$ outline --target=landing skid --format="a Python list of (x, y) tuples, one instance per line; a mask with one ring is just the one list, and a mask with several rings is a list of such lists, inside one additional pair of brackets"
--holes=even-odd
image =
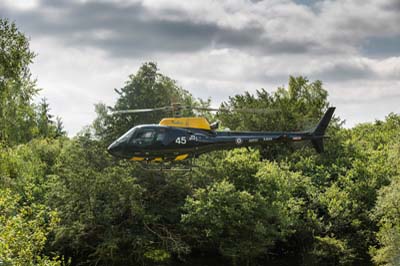
[(183, 162), (169, 162), (157, 163), (146, 161), (147, 162), (142, 162), (139, 164), (142, 169), (148, 171), (159, 171), (157, 172), (164, 171), (173, 171), (188, 172), (192, 171), (193, 167), (197, 167), (193, 164), (194, 159), (190, 159), (190, 160)]

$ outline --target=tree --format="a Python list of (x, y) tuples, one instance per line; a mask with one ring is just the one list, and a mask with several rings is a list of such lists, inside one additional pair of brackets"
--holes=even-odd
[(67, 132), (65, 131), (63, 122), (61, 118), (62, 117), (57, 116), (56, 119), (56, 125), (55, 123), (56, 130), (55, 128), (56, 133), (56, 137), (60, 137), (68, 135), (67, 134)]
[(392, 181), (390, 185), (382, 188), (379, 192), (379, 195), (376, 206), (373, 213), (373, 218), (378, 221), (380, 227), (377, 236), (379, 243), (378, 247), (375, 246), (371, 247), (370, 251), (373, 256), (374, 262), (378, 265), (394, 266), (400, 264), (400, 205), (399, 207), (400, 199), (400, 178), (396, 177)]
[[(168, 106), (175, 102), (185, 105), (193, 105), (194, 100), (188, 92), (179, 87), (175, 81), (159, 72), (156, 64), (151, 62), (142, 65), (136, 74), (131, 74), (124, 87), (115, 90), (119, 97), (113, 107), (107, 107), (103, 104), (97, 104), (96, 111), (98, 116), (94, 123), (94, 128), (96, 136), (104, 140), (108, 143), (120, 136), (129, 129), (135, 125), (153, 123), (157, 123), (167, 114), (164, 112), (152, 112), (140, 114), (129, 114), (113, 115), (109, 113), (109, 110), (123, 110), (149, 108)], [(191, 110), (186, 110), (187, 115), (191, 113)]]
[[(303, 76), (295, 77), (290, 76), (288, 88), (278, 88), (276, 92), (270, 93), (264, 89), (257, 90), (255, 95), (246, 92), (243, 94), (230, 97), (228, 102), (224, 102), (221, 106), (229, 109), (242, 108), (255, 108), (264, 109), (267, 113), (219, 113), (218, 118), (222, 121), (223, 125), (233, 130), (274, 131), (297, 131), (313, 129), (329, 104), (327, 100), (327, 92), (322, 86), (322, 81), (317, 81), (311, 82)], [(265, 147), (262, 151), (262, 157), (273, 160), (284, 158), (293, 152), (293, 144), (279, 144), (269, 147)]]
[(175, 205), (174, 200), (180, 192), (171, 185), (161, 182), (165, 177), (144, 172), (138, 169), (137, 165), (127, 161), (116, 161), (108, 154), (102, 142), (92, 139), (90, 133), (86, 132), (66, 144), (57, 160), (47, 204), (53, 208), (58, 208), (61, 223), (55, 230), (55, 237), (52, 248), (72, 258), (74, 262), (86, 261), (91, 264), (104, 265), (134, 265), (138, 263), (147, 263), (167, 261), (171, 258), (171, 252), (186, 252), (187, 248), (174, 233), (174, 228), (170, 228), (168, 221), (173, 220), (174, 211), (178, 209)]
[(0, 146), (0, 265), (62, 265), (62, 261), (56, 256), (50, 256), (46, 249), (48, 241), (59, 222), (58, 213), (46, 204), (46, 198), (52, 183), (51, 179), (46, 175), (51, 172), (52, 164), (52, 159), (57, 156), (59, 148), (59, 140), (54, 143), (49, 143), (43, 139), (26, 144), (22, 144), (12, 148)]
[(265, 131), (270, 130), (304, 130), (314, 126), (321, 116), (328, 105), (327, 98), (327, 91), (323, 89), (321, 81), (311, 82), (303, 76), (295, 77), (289, 77), (289, 84), (287, 89), (282, 87), (278, 88), (276, 92), (272, 93), (268, 93), (265, 89), (257, 90), (255, 96), (247, 92), (241, 95), (237, 95), (230, 97), (228, 102), (225, 102), (221, 105), (231, 109), (238, 108), (258, 108), (267, 110), (266, 114), (249, 113), (227, 114), (223, 113), (218, 116), (225, 125), (232, 129), (249, 130), (261, 130)]
[(182, 217), (182, 222), (191, 233), (194, 246), (203, 250), (216, 249), (224, 256), (232, 259), (233, 263), (252, 263), (257, 258), (267, 255), (268, 251), (272, 250), (277, 241), (284, 241), (292, 234), (299, 217), (301, 207), (304, 201), (303, 196), (307, 194), (307, 179), (300, 175), (281, 168), (277, 165), (272, 163), (261, 163), (254, 158), (258, 154), (247, 155), (239, 151), (234, 151), (227, 156), (223, 163), (225, 171), (220, 173), (223, 176), (214, 176), (215, 182), (203, 188), (196, 189), (193, 195), (187, 198), (184, 208), (184, 213)]
[(64, 136), (65, 134), (63, 127), (61, 118), (57, 117), (55, 122), (53, 119), (53, 115), (50, 112), (50, 107), (48, 103), (46, 98), (42, 98), (40, 103), (36, 106), (37, 112), (36, 110), (37, 116), (36, 121), (38, 129), (38, 136), (44, 138), (53, 138), (57, 137)]
[(52, 259), (41, 254), (44, 248), (49, 234), (54, 228), (58, 221), (56, 212), (50, 212), (46, 206), (37, 204), (29, 205), (19, 205), (20, 198), (13, 193), (10, 189), (0, 189), (0, 265), (31, 266), (55, 266), (64, 265), (62, 260), (57, 257)]
[(19, 31), (14, 23), (10, 23), (8, 20), (0, 18), (0, 140), (11, 145), (28, 141), (34, 136), (37, 130), (35, 123), (35, 112), (32, 99), (38, 92), (34, 82), (31, 77), (29, 66), (34, 57), (34, 53), (29, 50), (29, 42), (25, 35)]

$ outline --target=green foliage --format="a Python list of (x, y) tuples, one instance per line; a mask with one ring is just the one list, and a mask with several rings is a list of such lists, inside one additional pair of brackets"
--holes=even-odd
[(400, 177), (394, 178), (389, 186), (383, 188), (379, 191), (379, 195), (373, 217), (378, 221), (380, 228), (377, 237), (380, 245), (377, 247), (371, 247), (371, 253), (372, 253), (374, 262), (378, 265), (385, 265), (390, 266), (399, 265), (400, 261), (400, 205), (399, 207), (400, 199)]
[(204, 248), (217, 248), (223, 256), (230, 257), (234, 262), (243, 261), (248, 263), (272, 248), (277, 240), (284, 240), (293, 233), (293, 226), (298, 218), (303, 201), (301, 197), (302, 186), (307, 183), (307, 178), (278, 167), (278, 165), (270, 163), (262, 164), (254, 160), (255, 154), (249, 157), (239, 152), (233, 152), (224, 160), (223, 165), (232, 171), (223, 180), (213, 183), (205, 188), (200, 188), (195, 191), (193, 196), (187, 198), (184, 208), (185, 213), (182, 217), (182, 221), (193, 234), (193, 240)]
[(109, 265), (132, 265), (136, 263), (145, 263), (166, 261), (170, 260), (172, 254), (184, 254), (188, 252), (188, 248), (176, 231), (176, 222), (180, 220), (177, 211), (186, 194), (186, 185), (178, 180), (168, 180), (168, 176), (156, 176), (138, 169), (136, 165), (125, 161), (117, 161), (108, 154), (100, 141), (93, 139), (90, 133), (86, 132), (65, 144), (60, 153), (55, 164), (50, 190), (47, 194), (47, 205), (58, 210), (61, 221), (59, 225), (55, 230), (55, 237), (51, 244), (52, 248), (68, 256), (73, 257), (76, 263)]
[(132, 167), (126, 164), (122, 164), (113, 166), (113, 159), (107, 155), (105, 149), (97, 142), (90, 139), (89, 135), (83, 135), (67, 143), (63, 148), (57, 160), (55, 167), (56, 175), (52, 175), (53, 181), (51, 191), (48, 195), (48, 205), (58, 209), (62, 224), (56, 229), (54, 244), (56, 248), (61, 248), (66, 252), (70, 252), (76, 257), (93, 257), (95, 261), (106, 263), (114, 263), (130, 259), (118, 253), (121, 245), (127, 249), (132, 248), (136, 241), (143, 241), (140, 237), (136, 238), (133, 234), (127, 232), (134, 230), (134, 226), (142, 220), (144, 213), (139, 200), (143, 191), (132, 176)]
[(206, 241), (219, 249), (223, 255), (234, 258), (250, 258), (260, 253), (267, 246), (272, 244), (272, 241), (266, 236), (270, 235), (274, 240), (274, 232), (270, 232), (263, 222), (269, 217), (257, 208), (263, 205), (263, 199), (256, 197), (245, 191), (237, 191), (232, 183), (225, 181), (221, 181), (206, 189), (199, 189), (195, 191), (194, 198), (189, 198), (185, 206), (186, 213), (182, 218), (183, 222), (193, 231), (200, 242)]
[(27, 37), (17, 29), (15, 23), (11, 23), (6, 19), (0, 18), (0, 141), (8, 145), (15, 145), (21, 143), (25, 143), (36, 137), (59, 137), (65, 135), (60, 117), (57, 120), (57, 124), (52, 120), (52, 116), (49, 112), (49, 105), (45, 99), (38, 105), (33, 104), (33, 99), (37, 94), (39, 90), (36, 86), (36, 81), (31, 78), (29, 66), (32, 62), (35, 55), (29, 48), (29, 41)]
[(50, 108), (46, 98), (42, 98), (41, 102), (37, 105), (36, 110), (37, 108), (37, 115), (36, 122), (38, 130), (38, 134), (37, 132), (38, 137), (47, 138), (54, 138), (64, 136), (67, 134), (64, 130), (61, 118), (57, 117), (55, 122), (53, 119), (53, 115), (50, 114)]
[(28, 40), (17, 28), (15, 24), (0, 18), (0, 141), (10, 144), (14, 144), (28, 141), (36, 134), (35, 117), (34, 107), (31, 101), (38, 91), (35, 86), (35, 82), (31, 80), (31, 75), (28, 67), (34, 57), (34, 53), (29, 50), (29, 44)]
[(144, 257), (145, 257), (151, 260), (151, 261), (160, 262), (166, 261), (170, 259), (170, 255), (167, 251), (159, 249), (153, 249), (155, 250), (151, 250), (144, 253)]
[(39, 204), (25, 205), (20, 204), (20, 198), (14, 194), (10, 189), (0, 189), (0, 264), (3, 265), (28, 266), (28, 265), (37, 266), (41, 265), (52, 266), (63, 265), (62, 261), (57, 257), (51, 258), (41, 255), (41, 253), (45, 246), (48, 235), (58, 223), (57, 213), (53, 211), (49, 211), (47, 207)]
[(57, 227), (59, 222), (58, 213), (45, 204), (46, 195), (49, 191), (48, 186), (51, 182), (46, 175), (50, 170), (53, 158), (57, 155), (59, 148), (59, 141), (49, 142), (45, 140), (36, 140), (28, 144), (19, 146), (12, 148), (0, 147), (0, 259), (0, 264), (11, 265), (62, 265), (63, 262), (55, 255), (51, 260), (49, 255), (45, 255), (45, 247), (52, 232)]
[(3, 187), (7, 187), (18, 193), (24, 201), (31, 203), (37, 202), (44, 203), (52, 181), (49, 176), (53, 171), (53, 166), (63, 144), (63, 140), (46, 140), (36, 139), (27, 144), (17, 146), (12, 148), (6, 147), (0, 148), (0, 185)]
[[(241, 95), (236, 95), (230, 98), (228, 102), (224, 102), (221, 106), (229, 109), (242, 108), (255, 108), (264, 109), (268, 112), (262, 114), (256, 113), (219, 113), (218, 117), (222, 122), (224, 126), (234, 130), (275, 131), (296, 131), (309, 130), (313, 129), (325, 110), (328, 106), (327, 97), (327, 91), (323, 89), (322, 82), (318, 81), (311, 82), (304, 77), (289, 77), (289, 84), (287, 89), (282, 87), (271, 93), (264, 89), (256, 91), (256, 96), (246, 92)], [(293, 152), (295, 145), (284, 143), (264, 147), (261, 153), (263, 158), (274, 160), (284, 158)]]
[(354, 254), (353, 254), (351, 249), (345, 241), (336, 239), (336, 238), (329, 236), (323, 237), (316, 237), (315, 240), (312, 251), (311, 252), (312, 256), (310, 260), (305, 262), (308, 265), (333, 265), (331, 266), (340, 265), (352, 265), (353, 259)]
[(220, 114), (219, 117), (226, 126), (232, 129), (249, 130), (303, 130), (312, 128), (321, 116), (328, 105), (327, 98), (327, 92), (323, 89), (321, 81), (316, 81), (311, 83), (304, 77), (290, 77), (288, 88), (279, 88), (275, 93), (270, 93), (263, 89), (257, 91), (255, 96), (247, 92), (242, 95), (236, 95), (230, 98), (228, 102), (222, 104), (232, 109), (237, 108), (260, 108), (270, 112), (262, 115), (258, 114), (244, 113), (235, 114), (225, 113)]

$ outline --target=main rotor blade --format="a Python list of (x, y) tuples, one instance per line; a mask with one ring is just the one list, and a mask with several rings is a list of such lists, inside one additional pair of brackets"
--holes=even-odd
[(166, 106), (164, 107), (153, 108), (141, 109), (136, 109), (120, 110), (112, 111), (113, 114), (122, 114), (139, 113), (143, 113), (157, 111), (168, 110), (172, 108), (170, 106)]
[(189, 109), (201, 111), (205, 111), (226, 112), (230, 112), (251, 113), (256, 113), (263, 114), (277, 112), (274, 110), (269, 109), (253, 108), (225, 108), (203, 107), (187, 106), (175, 105), (177, 106), (171, 105), (173, 106), (168, 106), (153, 108), (138, 109), (118, 110), (112, 111), (112, 114), (122, 114), (143, 113), (167, 110), (172, 111), (176, 110), (177, 111), (184, 109)]
[(227, 112), (233, 112), (252, 113), (264, 113), (262, 114), (268, 113), (272, 113), (276, 111), (274, 110), (269, 109), (251, 108), (217, 108), (199, 107), (187, 107), (195, 110), (204, 111), (208, 111)]

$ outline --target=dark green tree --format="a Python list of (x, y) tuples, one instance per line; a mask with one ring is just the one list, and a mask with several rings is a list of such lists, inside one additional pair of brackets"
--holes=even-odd
[(48, 103), (46, 98), (42, 98), (40, 103), (37, 105), (36, 110), (37, 117), (36, 120), (37, 120), (38, 136), (44, 138), (53, 138), (64, 135), (65, 134), (62, 127), (62, 122), (60, 118), (57, 118), (57, 123), (53, 120), (53, 116), (50, 112), (50, 108), (49, 103)]
[(400, 199), (400, 177), (395, 177), (392, 181), (390, 185), (383, 188), (379, 191), (379, 195), (377, 203), (372, 216), (378, 221), (380, 227), (377, 235), (379, 243), (379, 245), (371, 247), (370, 251), (373, 256), (373, 261), (378, 265), (383, 265), (392, 266), (400, 264), (400, 209), (399, 205)]
[(56, 135), (57, 137), (66, 136), (67, 134), (66, 130), (64, 129), (64, 125), (61, 117), (57, 116), (56, 118), (55, 127)]
[(53, 183), (51, 179), (48, 175), (52, 172), (52, 166), (60, 148), (60, 141), (49, 142), (46, 140), (34, 140), (27, 144), (23, 144), (13, 147), (0, 147), (0, 256), (0, 264), (9, 265), (62, 265), (62, 261), (57, 258), (54, 253), (51, 254), (46, 251), (46, 247), (54, 229), (58, 226), (59, 221), (58, 212), (50, 208), (46, 201), (49, 189)]
[(0, 140), (11, 145), (28, 141), (37, 133), (37, 128), (35, 122), (35, 113), (34, 106), (32, 102), (33, 97), (37, 94), (38, 90), (35, 85), (35, 81), (31, 77), (29, 66), (34, 57), (34, 53), (30, 51), (28, 38), (16, 28), (15, 23), (11, 23), (6, 19), (0, 18)]
[[(191, 233), (191, 237), (188, 241), (195, 247), (211, 254), (216, 250), (223, 256), (231, 259), (234, 264), (255, 264), (259, 258), (265, 257), (276, 250), (277, 243), (287, 241), (301, 225), (300, 215), (307, 214), (302, 208), (309, 197), (310, 179), (299, 174), (290, 171), (284, 166), (280, 167), (275, 163), (260, 162), (258, 152), (250, 152), (243, 150), (230, 151), (217, 167), (217, 171), (213, 173), (214, 181), (204, 187), (196, 189), (193, 195), (187, 198), (184, 208), (185, 212), (182, 217), (182, 221), (186, 228)], [(206, 180), (207, 175), (203, 174)]]
[(37, 204), (31, 205), (19, 204), (20, 197), (10, 190), (1, 188), (0, 193), (0, 265), (30, 266), (59, 266), (64, 265), (60, 259), (56, 257), (52, 259), (42, 254), (48, 236), (57, 224), (58, 220), (56, 212), (50, 212), (46, 206)]
[(323, 89), (321, 81), (317, 81), (311, 82), (304, 77), (289, 77), (289, 84), (287, 89), (282, 87), (278, 88), (274, 93), (270, 93), (263, 89), (257, 91), (255, 96), (247, 92), (243, 94), (230, 97), (229, 101), (221, 104), (231, 109), (238, 108), (256, 108), (265, 109), (266, 114), (252, 113), (239, 113), (235, 114), (227, 113), (221, 113), (219, 117), (225, 125), (232, 129), (249, 130), (303, 130), (312, 128), (321, 116), (328, 105), (327, 96), (327, 91)]
[(173, 254), (184, 254), (188, 252), (188, 248), (177, 232), (179, 218), (179, 205), (183, 203), (187, 184), (174, 179), (170, 180), (162, 174), (143, 172), (137, 165), (127, 161), (116, 161), (109, 155), (101, 142), (93, 139), (87, 131), (65, 145), (57, 161), (51, 191), (48, 195), (48, 205), (58, 210), (61, 221), (56, 233), (52, 248), (73, 259), (73, 262), (78, 263), (85, 261), (89, 264), (106, 265), (135, 265), (139, 263), (151, 264), (155, 262), (159, 263), (170, 260)]
[[(295, 77), (290, 76), (289, 81), (288, 88), (280, 87), (275, 92), (270, 93), (264, 89), (256, 91), (256, 96), (247, 92), (231, 97), (228, 102), (224, 102), (221, 106), (231, 109), (239, 108), (251, 108), (264, 109), (266, 113), (219, 113), (217, 117), (221, 120), (224, 126), (234, 130), (273, 131), (293, 131), (312, 130), (328, 106), (327, 96), (327, 92), (322, 86), (322, 81), (317, 81), (311, 82), (303, 76)], [(279, 159), (279, 157), (286, 157), (292, 153), (295, 145), (291, 144), (280, 144), (278, 145), (268, 146), (262, 149), (262, 157), (274, 160)]]
[[(115, 90), (118, 95), (118, 99), (113, 107), (107, 107), (103, 104), (97, 104), (96, 111), (98, 116), (94, 123), (94, 128), (96, 136), (108, 142), (112, 141), (132, 127), (139, 124), (158, 123), (163, 117), (172, 115), (170, 113), (160, 112), (153, 112), (138, 114), (124, 114), (112, 115), (109, 111), (149, 108), (169, 106), (173, 103), (180, 103), (184, 105), (191, 105), (195, 102), (193, 98), (189, 93), (178, 86), (174, 80), (160, 73), (155, 63), (150, 62), (142, 65), (136, 74), (131, 74), (124, 87)], [(185, 110), (186, 114), (191, 114), (191, 110)]]

